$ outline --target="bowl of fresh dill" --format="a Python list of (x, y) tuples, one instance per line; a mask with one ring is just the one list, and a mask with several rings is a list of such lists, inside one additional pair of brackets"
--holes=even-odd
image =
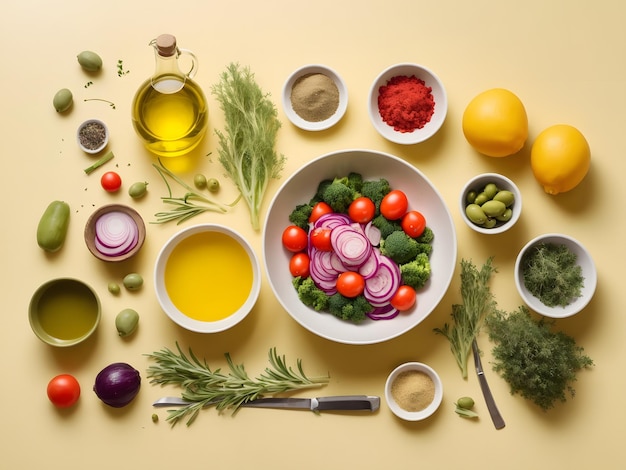
[(527, 243), (518, 254), (515, 266), (515, 283), (522, 300), (534, 311), (549, 318), (565, 318), (576, 314), (583, 310), (591, 300), (595, 292), (597, 281), (596, 268), (590, 253), (579, 241), (567, 235), (555, 233), (539, 235)]

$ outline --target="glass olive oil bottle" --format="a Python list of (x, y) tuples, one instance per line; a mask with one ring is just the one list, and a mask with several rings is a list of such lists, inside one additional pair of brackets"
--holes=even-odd
[[(164, 33), (149, 43), (155, 50), (155, 74), (141, 85), (134, 98), (132, 108), (132, 120), (134, 128), (148, 150), (160, 156), (169, 157), (184, 155), (192, 150), (200, 143), (206, 132), (208, 121), (207, 101), (202, 89), (191, 79), (195, 74), (197, 66), (196, 57), (189, 51), (177, 48), (176, 37)], [(179, 69), (178, 59), (183, 53), (191, 58), (191, 69), (186, 74)]]

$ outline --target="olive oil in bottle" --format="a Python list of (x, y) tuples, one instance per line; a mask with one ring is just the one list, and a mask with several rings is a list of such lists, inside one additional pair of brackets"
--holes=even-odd
[[(202, 90), (192, 79), (195, 72), (197, 62), (195, 57), (191, 52), (177, 48), (175, 36), (165, 34), (150, 42), (155, 51), (156, 69), (154, 75), (144, 82), (135, 95), (132, 108), (132, 120), (134, 128), (148, 150), (160, 156), (169, 157), (184, 155), (192, 150), (200, 143), (206, 132), (208, 120), (208, 112), (206, 98)], [(183, 54), (187, 55), (191, 58), (192, 68), (187, 74), (181, 72), (178, 63), (178, 57)]]

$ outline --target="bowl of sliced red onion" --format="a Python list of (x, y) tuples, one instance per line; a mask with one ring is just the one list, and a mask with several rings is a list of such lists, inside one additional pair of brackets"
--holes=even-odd
[[(448, 290), (455, 268), (457, 251), (456, 233), (451, 215), (437, 188), (417, 168), (398, 157), (377, 151), (356, 149), (333, 152), (314, 159), (295, 172), (281, 186), (270, 203), (263, 235), (263, 254), (268, 281), (278, 301), (292, 318), (309, 331), (328, 340), (348, 344), (372, 344), (392, 339), (413, 329), (432, 313)], [(387, 224), (375, 220), (384, 209), (381, 203), (372, 218), (351, 210), (352, 202), (347, 209), (317, 214), (318, 194), (323, 183), (345, 178), (352, 174), (360, 175), (362, 181), (387, 180), (390, 191), (400, 190), (406, 197), (406, 206), (397, 214), (389, 215), (396, 240), (391, 243)], [(407, 247), (407, 260), (391, 259), (394, 249), (404, 251), (403, 242)], [(302, 217), (296, 208), (311, 206), (310, 216)], [(430, 270), (428, 277), (420, 280), (422, 267)], [(362, 187), (360, 195), (366, 195), (371, 188)], [(400, 294), (411, 290), (415, 291), (407, 297)], [(347, 318), (356, 311), (360, 311), (360, 316)], [(289, 228), (298, 223), (301, 231)], [(419, 249), (425, 254), (418, 261)], [(416, 260), (414, 266), (401, 267)], [(328, 303), (319, 291), (329, 296)], [(417, 211), (423, 217), (413, 219)]]
[(127, 206), (119, 204), (111, 204), (100, 207), (89, 218), (85, 227), (84, 236), (86, 244), (90, 252), (98, 259), (110, 262), (117, 262), (126, 260), (134, 256), (141, 248), (144, 242), (146, 233), (144, 221), (140, 215), (133, 209)]

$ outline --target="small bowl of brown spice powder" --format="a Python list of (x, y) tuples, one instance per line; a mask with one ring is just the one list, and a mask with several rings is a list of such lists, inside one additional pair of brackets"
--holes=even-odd
[(339, 74), (330, 68), (322, 65), (307, 65), (298, 69), (290, 75), (283, 87), (282, 101), (285, 114), (294, 125), (304, 130), (313, 131), (320, 131), (330, 128), (340, 120), (346, 112), (348, 100), (347, 87)]
[(89, 154), (94, 154), (98, 153), (104, 149), (108, 143), (109, 137), (109, 132), (105, 123), (97, 119), (90, 119), (85, 121), (78, 127), (77, 134), (77, 139), (79, 147), (85, 152)]
[(432, 415), (442, 403), (443, 393), (442, 383), (438, 375), (431, 367), (419, 362), (409, 362), (400, 365), (393, 370), (387, 379), (385, 387), (385, 395), (388, 406), (397, 417), (409, 421), (417, 421), (425, 419)]

